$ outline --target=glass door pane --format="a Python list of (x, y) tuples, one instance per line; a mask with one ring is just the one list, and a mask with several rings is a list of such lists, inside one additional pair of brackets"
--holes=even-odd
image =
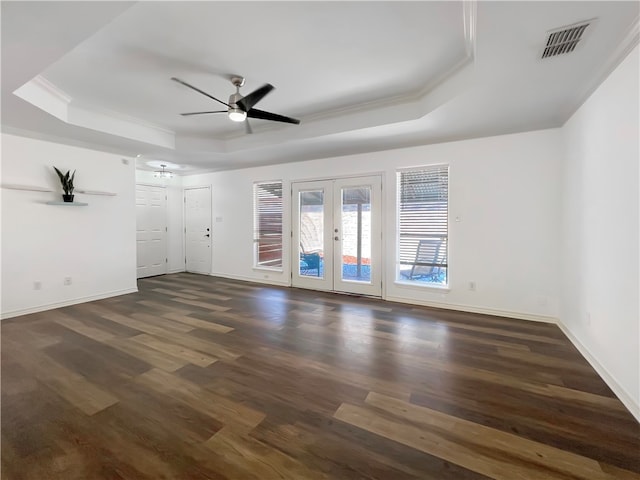
[(371, 176), (327, 180), (292, 182), (292, 243), (291, 254), (292, 276), (291, 284), (295, 287), (381, 297), (382, 289), (382, 280), (380, 264), (381, 254), (381, 176)]
[(320, 189), (319, 190), (303, 191), (299, 192), (299, 227), (300, 251), (298, 267), (298, 272), (300, 276), (324, 278), (324, 259), (325, 255), (324, 236), (324, 191)]
[(341, 243), (340, 270), (343, 281), (371, 283), (371, 186), (362, 186), (360, 187), (347, 187), (341, 189), (341, 225), (342, 239)]
[(381, 249), (382, 236), (381, 217), (381, 176), (376, 176), (334, 179), (333, 231), (332, 235), (334, 271), (333, 291), (364, 295), (381, 296), (382, 292)]

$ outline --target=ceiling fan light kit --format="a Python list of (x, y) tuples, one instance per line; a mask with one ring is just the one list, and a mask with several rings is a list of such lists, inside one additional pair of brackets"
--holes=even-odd
[(238, 122), (245, 122), (246, 132), (252, 134), (252, 130), (248, 120), (250, 118), (256, 118), (264, 120), (295, 124), (299, 124), (300, 120), (265, 111), (252, 108), (261, 100), (275, 88), (269, 84), (265, 84), (246, 96), (241, 96), (239, 89), (245, 84), (245, 78), (238, 76), (233, 76), (230, 81), (236, 88), (236, 92), (229, 97), (228, 104), (196, 87), (191, 85), (184, 81), (172, 76), (172, 80), (185, 86), (213, 100), (226, 106), (228, 110), (181, 113), (182, 116), (188, 116), (219, 113), (226, 113), (231, 121)]
[(241, 109), (237, 108), (230, 107), (228, 111), (228, 115), (229, 119), (235, 122), (241, 122), (245, 121), (247, 117), (247, 113)]

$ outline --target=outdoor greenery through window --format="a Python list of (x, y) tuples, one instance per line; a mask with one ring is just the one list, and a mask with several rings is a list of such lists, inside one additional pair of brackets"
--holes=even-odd
[(283, 211), (282, 192), (282, 182), (277, 180), (272, 182), (254, 183), (254, 266), (261, 267), (282, 268), (282, 215)]
[(398, 212), (398, 239), (399, 263), (398, 280), (427, 284), (447, 286), (448, 280), (448, 165), (436, 165), (397, 172)]

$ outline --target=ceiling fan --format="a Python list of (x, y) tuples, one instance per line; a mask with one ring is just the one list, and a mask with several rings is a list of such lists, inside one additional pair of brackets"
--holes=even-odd
[(186, 116), (221, 113), (227, 113), (229, 118), (233, 121), (238, 122), (245, 122), (246, 133), (253, 133), (248, 118), (253, 118), (295, 124), (299, 124), (300, 120), (252, 108), (258, 102), (274, 89), (272, 85), (266, 84), (246, 96), (242, 96), (238, 90), (244, 85), (245, 79), (239, 76), (233, 76), (230, 81), (236, 88), (236, 92), (229, 97), (228, 103), (223, 101), (176, 77), (171, 77), (172, 80), (185, 86), (211, 99), (228, 107), (226, 110), (181, 113), (182, 116)]

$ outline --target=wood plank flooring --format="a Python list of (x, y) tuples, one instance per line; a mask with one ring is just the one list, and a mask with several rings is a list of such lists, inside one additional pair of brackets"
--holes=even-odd
[(176, 479), (187, 480), (356, 479), (407, 480), (522, 479), (640, 479), (640, 426), (555, 325), (417, 307), (374, 300), (252, 284), (184, 273), (140, 280), (137, 293), (2, 321), (1, 478), (10, 480)]

